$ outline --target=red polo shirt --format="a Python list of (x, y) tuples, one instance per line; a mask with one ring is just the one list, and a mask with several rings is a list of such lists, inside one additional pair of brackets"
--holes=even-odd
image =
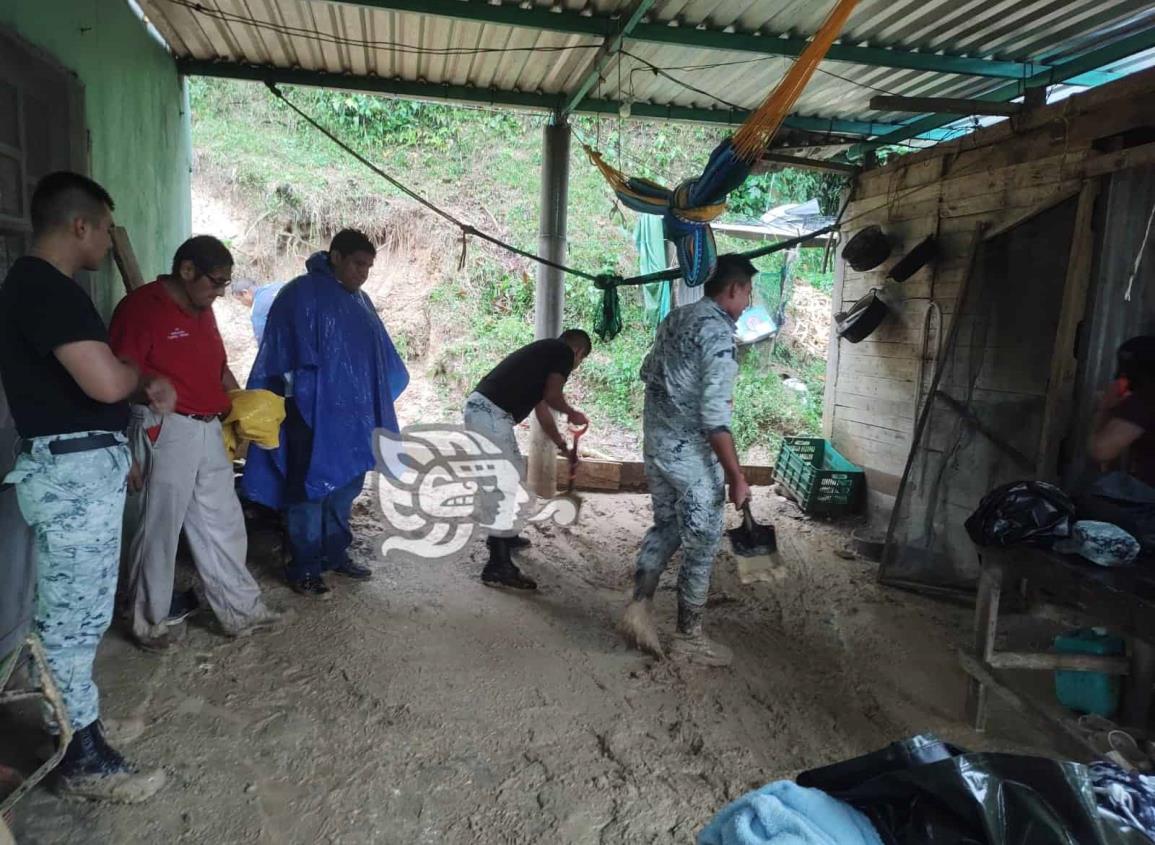
[(136, 290), (123, 299), (115, 311), (110, 327), (110, 346), (116, 355), (131, 360), (144, 372), (167, 377), (177, 392), (176, 412), (186, 414), (214, 415), (226, 412), (230, 403), (221, 381), (228, 358), (211, 308), (198, 313), (188, 313), (180, 307), (167, 291), (160, 279)]

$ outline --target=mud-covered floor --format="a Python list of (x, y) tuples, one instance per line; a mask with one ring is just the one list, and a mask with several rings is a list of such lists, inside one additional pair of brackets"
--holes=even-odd
[[(929, 730), (970, 748), (1030, 744), (1013, 715), (996, 709), (990, 735), (977, 737), (961, 721), (965, 684), (953, 654), (970, 634), (970, 611), (879, 588), (872, 565), (838, 556), (846, 537), (839, 529), (804, 519), (795, 508), (759, 490), (755, 514), (777, 523), (787, 576), (775, 584), (741, 585), (728, 552), (719, 559), (706, 626), (735, 650), (734, 666), (719, 671), (658, 662), (625, 648), (615, 632), (638, 543), (650, 517), (646, 496), (587, 495), (581, 523), (575, 530), (528, 531), (536, 545), (520, 558), (542, 588), (531, 596), (488, 589), (477, 579), (484, 550), (479, 542), (469, 562), (398, 567), (377, 563), (375, 580), (362, 584), (335, 580), (335, 600), (319, 604), (297, 597), (275, 579), (269, 536), (253, 537), (253, 558), (269, 565), (261, 580), (272, 602), (295, 613), (283, 631), (239, 641), (222, 639), (203, 619), (192, 626), (180, 650), (163, 657), (140, 653), (114, 631), (102, 646), (97, 672), (107, 716), (141, 716), (149, 728), (126, 752), (143, 764), (164, 766), (170, 783), (154, 801), (133, 807), (63, 802), (41, 788), (17, 808), (16, 833), (21, 843), (494, 843), (688, 842), (720, 806), (750, 788)], [(377, 522), (368, 497), (357, 504), (358, 554), (373, 561)], [(673, 569), (658, 596), (659, 617), (666, 631), (672, 630), (675, 602)]]

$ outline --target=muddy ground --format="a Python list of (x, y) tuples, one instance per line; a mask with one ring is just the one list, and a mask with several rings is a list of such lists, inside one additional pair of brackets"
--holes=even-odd
[[(759, 489), (755, 513), (778, 524), (788, 576), (777, 584), (740, 585), (729, 552), (718, 560), (707, 626), (737, 654), (729, 669), (703, 669), (656, 661), (625, 648), (614, 631), (649, 508), (644, 495), (588, 495), (580, 527), (529, 532), (536, 545), (521, 557), (542, 588), (530, 596), (487, 589), (478, 579), (483, 547), (458, 564), (376, 565), (375, 580), (362, 584), (338, 581), (335, 600), (320, 604), (294, 596), (273, 577), (276, 552), (268, 535), (254, 537), (254, 558), (271, 601), (296, 613), (285, 630), (240, 641), (224, 640), (201, 618), (177, 652), (161, 657), (138, 652), (115, 631), (105, 639), (97, 669), (107, 715), (142, 717), (149, 730), (129, 748), (132, 758), (166, 768), (171, 782), (153, 802), (133, 807), (63, 802), (42, 789), (17, 808), (16, 833), (23, 843), (501, 843), (688, 842), (719, 807), (754, 786), (866, 751), (915, 732), (933, 731), (967, 747), (1023, 747), (1025, 728), (997, 709), (990, 736), (975, 736), (960, 722), (965, 683), (952, 654), (969, 630), (968, 611), (877, 587), (871, 565), (837, 556), (846, 541), (842, 529), (807, 520), (792, 506)], [(357, 504), (358, 557), (372, 561), (376, 519), (368, 497)], [(672, 570), (658, 595), (659, 616), (667, 633), (672, 627), (676, 597)]]

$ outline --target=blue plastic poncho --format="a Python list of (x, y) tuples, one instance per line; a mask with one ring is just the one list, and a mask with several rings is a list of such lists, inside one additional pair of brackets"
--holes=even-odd
[[(313, 432), (312, 450), (305, 479), (305, 495), (311, 501), (318, 501), (374, 467), (373, 432), (377, 427), (398, 432), (393, 403), (408, 385), (409, 375), (372, 303), (363, 292), (351, 293), (334, 277), (326, 252), (316, 252), (306, 263), (307, 273), (288, 283), (276, 298), (270, 310), (260, 348), (246, 387), (267, 390), (286, 396), (286, 374), (290, 375), (291, 395), (305, 423)], [(284, 506), (287, 469), (286, 440), (283, 429), (280, 448), (249, 451), (242, 486), (243, 495), (248, 499), (278, 509)]]

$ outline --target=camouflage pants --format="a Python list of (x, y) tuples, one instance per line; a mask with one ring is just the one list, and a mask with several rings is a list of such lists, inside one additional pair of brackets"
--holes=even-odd
[(37, 598), (35, 624), (45, 649), (47, 661), (60, 688), (73, 728), (82, 729), (99, 718), (99, 694), (91, 673), (97, 648), (111, 621), (116, 589), (129, 452), (125, 445), (55, 456), (48, 449), (51, 440), (87, 436), (82, 434), (33, 439), (33, 452), (21, 455), (5, 480), (15, 485), (21, 513), (34, 532), (37, 550)]
[(714, 560), (720, 543), (724, 522), (724, 481), (720, 465), (712, 453), (702, 450), (701, 444), (680, 440), (666, 442), (661, 438), (648, 438), (644, 454), (645, 473), (651, 494), (654, 524), (645, 535), (637, 561), (637, 573), (662, 572), (679, 546), (684, 554), (679, 577), (679, 598), (681, 603), (698, 609), (706, 603)]

